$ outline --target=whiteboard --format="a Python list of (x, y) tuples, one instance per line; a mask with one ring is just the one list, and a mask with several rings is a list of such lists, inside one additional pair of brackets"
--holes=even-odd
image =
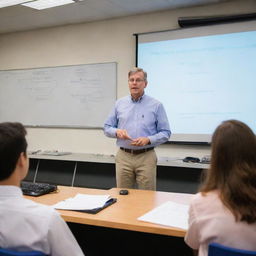
[(91, 64), (53, 67), (17, 70), (10, 70), (0, 71), (0, 122), (20, 122), (27, 126), (52, 127), (68, 127), (101, 128), (116, 100), (116, 81), (117, 63), (101, 63), (99, 64)]

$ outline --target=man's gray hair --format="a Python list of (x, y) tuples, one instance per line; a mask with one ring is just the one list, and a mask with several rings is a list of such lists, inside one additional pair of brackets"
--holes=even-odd
[(142, 72), (144, 75), (144, 79), (147, 83), (147, 72), (143, 70), (143, 69), (138, 67), (134, 67), (134, 68), (130, 70), (128, 74), (128, 78), (135, 73)]

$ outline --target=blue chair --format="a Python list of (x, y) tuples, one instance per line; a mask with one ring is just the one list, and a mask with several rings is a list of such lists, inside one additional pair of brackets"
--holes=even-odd
[(229, 247), (216, 243), (212, 243), (210, 244), (209, 245), (208, 252), (208, 256), (256, 256), (256, 251), (243, 250)]
[(0, 256), (47, 256), (47, 255), (39, 251), (32, 251), (22, 252), (14, 251), (10, 249), (6, 249), (0, 248)]

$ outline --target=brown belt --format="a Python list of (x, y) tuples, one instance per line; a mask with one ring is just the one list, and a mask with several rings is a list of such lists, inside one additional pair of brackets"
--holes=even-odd
[(136, 150), (132, 149), (128, 149), (121, 147), (120, 148), (120, 149), (128, 153), (134, 154), (138, 154), (145, 153), (146, 152), (154, 149), (154, 147), (147, 148), (143, 149)]

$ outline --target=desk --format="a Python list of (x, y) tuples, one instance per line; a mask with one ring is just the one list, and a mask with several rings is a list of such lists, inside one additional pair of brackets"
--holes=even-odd
[(65, 221), (73, 223), (85, 224), (97, 226), (142, 232), (179, 237), (184, 237), (186, 231), (178, 228), (173, 228), (145, 222), (136, 220), (137, 218), (163, 203), (167, 201), (175, 201), (173, 202), (188, 204), (192, 196), (191, 194), (173, 193), (130, 189), (129, 194), (125, 196), (119, 195), (119, 188), (113, 188), (109, 190), (104, 190), (81, 188), (74, 187), (58, 186), (59, 190), (59, 193), (50, 194), (39, 197), (27, 197), (36, 202), (48, 205), (54, 204), (60, 201), (74, 196), (78, 193), (93, 194), (108, 194), (118, 199), (116, 203), (96, 214), (92, 214), (70, 211), (58, 210)]
[(118, 195), (119, 189), (115, 188), (104, 190), (59, 186), (59, 193), (50, 194), (39, 197), (26, 197), (36, 202), (51, 205), (80, 193), (93, 194), (109, 194), (113, 197), (117, 197), (117, 202), (95, 215), (91, 214), (72, 211), (59, 210), (60, 214), (68, 224), (84, 252), (88, 256), (100, 256), (105, 255), (118, 256), (122, 255), (145, 256), (149, 256), (166, 255), (167, 250), (169, 256), (192, 256), (192, 252), (184, 242), (184, 236), (186, 231), (178, 228), (168, 227), (140, 221), (136, 219), (160, 204), (170, 200), (181, 203), (188, 203), (193, 195), (189, 194), (135, 190), (129, 189), (129, 194), (125, 196)]

